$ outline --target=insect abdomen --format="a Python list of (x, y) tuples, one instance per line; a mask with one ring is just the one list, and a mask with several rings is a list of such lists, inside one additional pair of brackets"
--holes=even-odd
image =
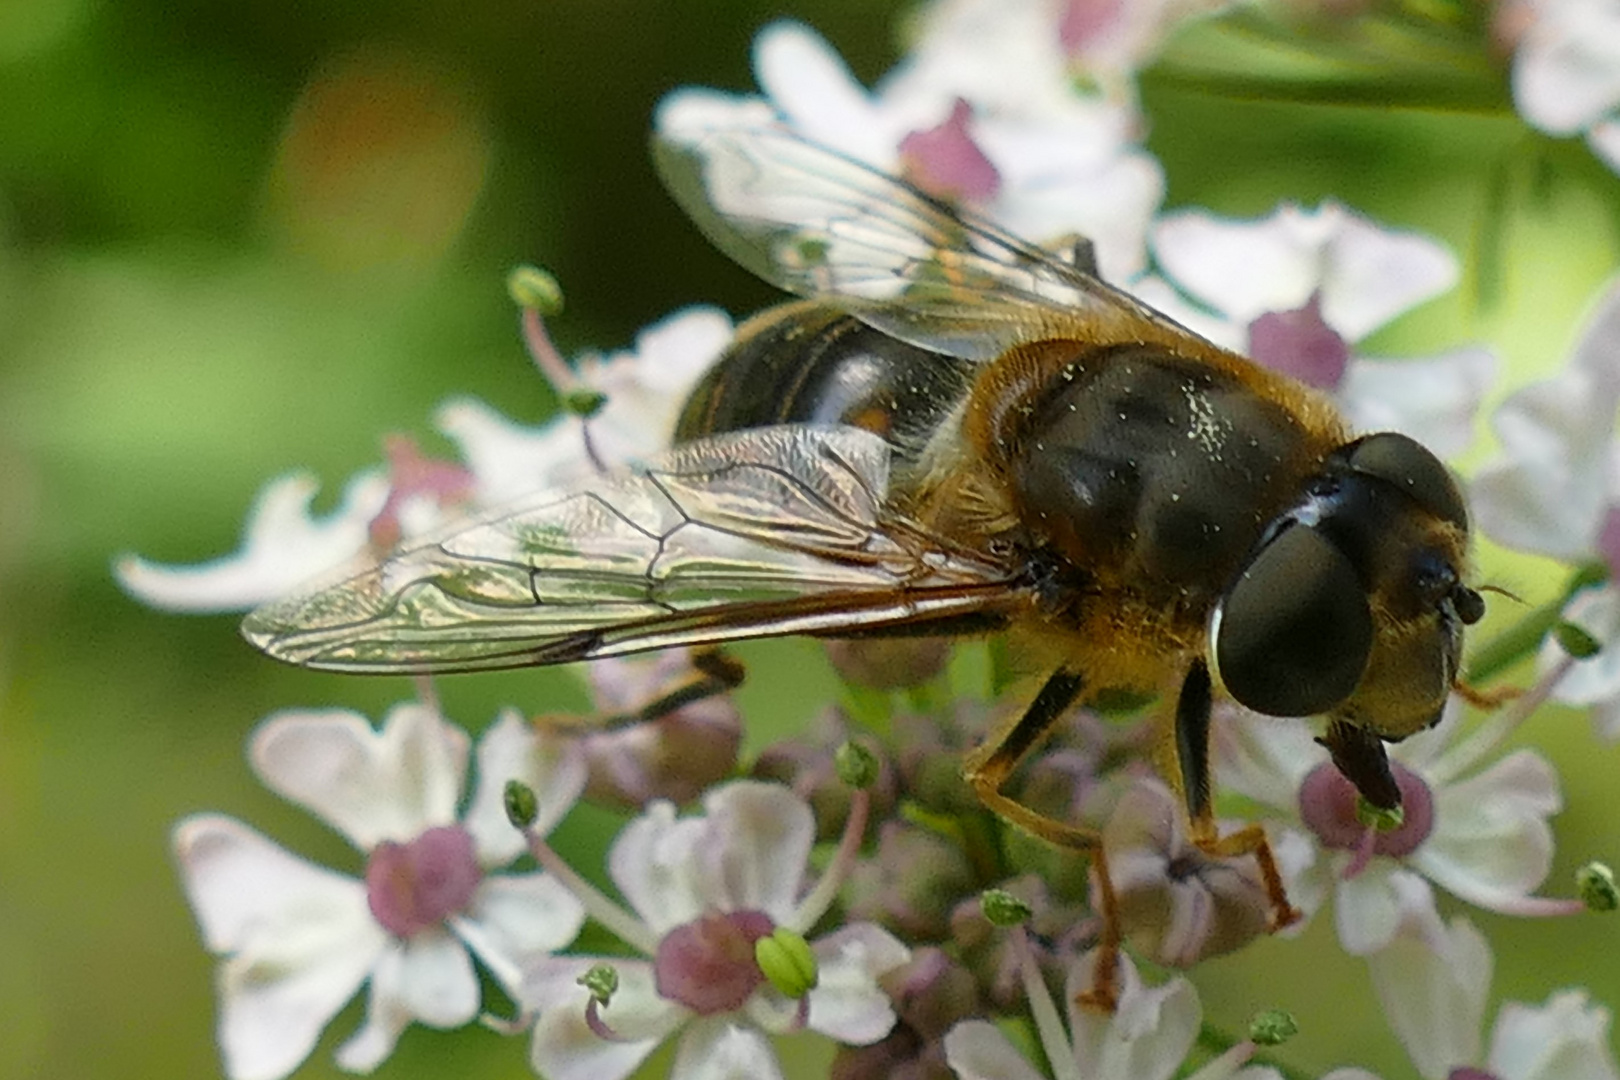
[(811, 301), (771, 308), (740, 325), (735, 342), (697, 386), (684, 406), (676, 431), (676, 441), (780, 423), (847, 424), (882, 434), (906, 454), (931, 432), (964, 394), (970, 374), (968, 362), (901, 342), (867, 326), (836, 308)]

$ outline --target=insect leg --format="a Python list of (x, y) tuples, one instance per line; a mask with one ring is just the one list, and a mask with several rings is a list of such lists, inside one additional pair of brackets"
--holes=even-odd
[(1083, 996), (1082, 1004), (1111, 1012), (1117, 1004), (1117, 969), (1121, 935), (1116, 897), (1099, 833), (1094, 829), (1068, 824), (1033, 810), (1002, 792), (1003, 786), (1022, 761), (1045, 739), (1060, 716), (1079, 698), (1085, 682), (1080, 674), (1060, 668), (1048, 679), (1026, 711), (1016, 721), (999, 729), (967, 757), (963, 774), (983, 805), (1010, 823), (1050, 843), (1089, 855), (1097, 878), (1099, 896), (1094, 899), (1102, 924), (1092, 991)]
[(1302, 916), (1289, 899), (1264, 828), (1254, 823), (1221, 837), (1213, 815), (1209, 749), (1212, 702), (1211, 680), (1205, 663), (1200, 659), (1193, 664), (1183, 682), (1175, 710), (1175, 738), (1181, 783), (1189, 816), (1191, 841), (1205, 854), (1218, 857), (1254, 856), (1272, 911), (1272, 930), (1280, 929), (1298, 921)]
[(690, 653), (691, 669), (683, 677), (666, 688), (656, 697), (626, 712), (593, 718), (581, 725), (594, 732), (611, 730), (660, 719), (688, 705), (735, 689), (745, 678), (746, 672), (743, 664), (714, 646), (693, 648)]

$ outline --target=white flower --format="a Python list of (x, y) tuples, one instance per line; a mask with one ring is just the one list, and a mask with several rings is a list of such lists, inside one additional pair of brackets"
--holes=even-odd
[(610, 468), (631, 464), (669, 448), (681, 408), (702, 375), (713, 365), (732, 338), (733, 324), (725, 313), (713, 307), (691, 307), (677, 312), (639, 332), (633, 349), (604, 355), (588, 354), (580, 359), (575, 371), (583, 387), (605, 395), (605, 404), (587, 421), (566, 412), (535, 428), (517, 425), (475, 398), (456, 398), (439, 408), (435, 425), (456, 444), (477, 482), (479, 503), (490, 507), (545, 489), (575, 484), (596, 476), (597, 466), (586, 453), (586, 435), (600, 463)]
[[(1459, 736), (1461, 710), (1451, 703), (1441, 723), (1390, 748), (1391, 767), (1401, 791), (1405, 818), (1398, 830), (1370, 835), (1356, 817), (1356, 793), (1301, 722), (1263, 717), (1235, 707), (1218, 713), (1215, 736), (1217, 771), (1224, 785), (1263, 804), (1292, 825), (1276, 843), (1289, 857), (1278, 859), (1291, 900), (1309, 917), (1333, 894), (1336, 925), (1342, 946), (1351, 954), (1367, 955), (1385, 947), (1397, 931), (1404, 897), (1426, 877), (1468, 903), (1510, 915), (1568, 914), (1569, 904), (1532, 895), (1549, 874), (1554, 842), (1547, 820), (1563, 807), (1556, 774), (1543, 757), (1531, 750), (1517, 750), (1477, 772), (1469, 772), (1490, 746)], [(1295, 847), (1302, 837), (1311, 844), (1303, 853)]]
[(1608, 0), (1520, 0), (1508, 6), (1514, 18), (1523, 22), (1514, 55), (1512, 85), (1516, 107), (1532, 126), (1556, 136), (1584, 132), (1593, 151), (1614, 170), (1620, 171), (1620, 8)]
[[(1158, 987), (1145, 986), (1129, 956), (1119, 956), (1119, 989), (1117, 1010), (1102, 1016), (1077, 1004), (1091, 989), (1096, 967), (1094, 951), (1072, 960), (1065, 985), (1066, 1024), (1059, 1024), (1055, 1007), (1038, 976), (1024, 978), (1042, 1045), (1057, 1080), (1165, 1080), (1177, 1074), (1198, 1034), (1203, 1016), (1194, 986), (1179, 976)], [(983, 1020), (958, 1022), (945, 1037), (946, 1060), (960, 1080), (1044, 1080), (1042, 1075), (993, 1023)], [(1278, 1080), (1275, 1070), (1259, 1067), (1240, 1068), (1254, 1049), (1253, 1044), (1242, 1044), (1193, 1073), (1187, 1080)]]
[(1590, 1003), (1582, 990), (1555, 992), (1541, 1008), (1509, 1002), (1499, 1010), (1488, 1055), (1481, 1055), (1481, 1027), (1490, 990), (1493, 961), (1486, 938), (1461, 915), (1443, 925), (1430, 900), (1415, 895), (1401, 908), (1399, 928), (1389, 947), (1368, 958), (1369, 969), (1384, 1012), (1424, 1080), (1443, 1080), (1460, 1075), (1487, 1075), (1497, 1080), (1620, 1080), (1609, 1038), (1610, 1011)]
[(502, 799), (506, 780), (521, 779), (541, 798), (536, 830), (549, 830), (571, 806), (585, 782), (578, 757), (539, 736), (512, 711), (503, 714), (478, 743), (479, 787), (460, 823), (455, 816), (467, 768), (468, 736), (421, 704), (396, 705), (379, 733), (361, 715), (341, 710), (287, 711), (265, 720), (251, 740), (249, 760), (267, 786), (325, 819), (368, 856), (364, 881), (309, 864), (238, 821), (212, 813), (192, 816), (176, 826), (174, 845), (185, 890), (210, 950), (221, 956), (218, 1040), (231, 1080), (276, 1080), (291, 1073), (310, 1052), (327, 1022), (369, 980), (367, 1021), (337, 1052), (342, 1068), (364, 1072), (381, 1064), (412, 1020), (445, 1029), (471, 1022), (479, 1011), (479, 990), (472, 955), (511, 993), (525, 966), (573, 940), (584, 918), (578, 900), (547, 874), (489, 874), (524, 850), (525, 839), (506, 819)]
[(1400, 314), (1453, 287), (1459, 275), (1455, 258), (1441, 244), (1419, 234), (1385, 229), (1331, 201), (1312, 212), (1286, 203), (1267, 218), (1253, 221), (1226, 220), (1196, 210), (1163, 215), (1151, 233), (1154, 255), (1170, 281), (1147, 278), (1132, 287), (1144, 299), (1213, 341), (1334, 394), (1354, 428), (1361, 431), (1395, 430), (1410, 435), (1444, 457), (1458, 453), (1472, 441), (1473, 415), (1494, 374), (1494, 359), (1486, 349), (1466, 348), (1428, 358), (1393, 360), (1355, 355), (1352, 346)]
[(147, 604), (166, 610), (192, 612), (242, 611), (285, 595), (314, 576), (333, 570), (365, 549), (370, 522), (380, 513), (388, 497), (389, 483), (381, 473), (372, 469), (350, 480), (339, 506), (324, 517), (312, 516), (309, 506), (320, 485), (307, 473), (295, 473), (276, 478), (263, 487), (250, 513), (238, 553), (194, 566), (172, 566), (155, 563), (133, 554), (120, 557), (114, 571), (124, 588)]
[[(755, 74), (773, 109), (798, 132), (885, 171), (904, 174), (932, 192), (967, 202), (1019, 235), (1042, 241), (1080, 234), (1093, 240), (1104, 277), (1124, 281), (1144, 266), (1146, 226), (1163, 195), (1162, 170), (1135, 142), (1139, 121), (1127, 108), (1078, 96), (1070, 81), (1052, 20), (1042, 35), (1028, 19), (1044, 10), (1024, 0), (1004, 12), (938, 12), (926, 18), (910, 56), (868, 92), (826, 42), (802, 24), (778, 23), (764, 29), (755, 42)], [(765, 103), (693, 90), (674, 95), (660, 108), (659, 129), (668, 137), (762, 109)]]
[[(782, 1075), (768, 1034), (807, 1027), (847, 1044), (866, 1045), (885, 1037), (896, 1018), (876, 978), (908, 960), (907, 948), (875, 924), (851, 923), (811, 943), (820, 981), (798, 1001), (773, 989), (754, 960), (754, 942), (780, 928), (801, 934), (819, 919), (833, 897), (824, 886), (804, 893), (806, 863), (815, 834), (809, 805), (782, 786), (741, 780), (707, 792), (702, 816), (677, 819), (673, 805), (658, 801), (623, 830), (609, 853), (609, 873), (635, 914), (586, 905), (647, 958), (555, 956), (532, 968), (519, 1000), (538, 1012), (530, 1062), (547, 1080), (621, 1080), (664, 1039), (680, 1031), (673, 1078), (763, 1080)], [(599, 962), (613, 965), (618, 987), (605, 1007), (594, 1004), (578, 978)]]
[[(1616, 410), (1620, 405), (1620, 282), (1610, 283), (1587, 321), (1565, 367), (1552, 378), (1517, 391), (1500, 406), (1492, 421), (1501, 445), (1501, 456), (1481, 469), (1471, 485), (1472, 511), (1480, 529), (1500, 543), (1571, 562), (1602, 558), (1611, 569), (1620, 564), (1620, 446), (1615, 437)], [(1592, 707), (1593, 726), (1608, 739), (1620, 738), (1620, 633), (1620, 590), (1612, 583), (1578, 593), (1564, 610), (1564, 618), (1580, 625), (1606, 646), (1598, 656), (1574, 665), (1554, 686), (1553, 696), (1567, 703)], [(1549, 640), (1541, 656), (1544, 673), (1565, 661), (1558, 646)]]

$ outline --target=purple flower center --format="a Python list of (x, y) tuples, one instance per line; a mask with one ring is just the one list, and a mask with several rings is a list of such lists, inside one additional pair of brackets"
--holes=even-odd
[(1320, 293), (1314, 293), (1304, 306), (1292, 311), (1266, 313), (1253, 320), (1249, 327), (1249, 354), (1256, 362), (1318, 388), (1331, 390), (1337, 388), (1344, 375), (1350, 355), (1348, 343), (1321, 319)]
[(379, 923), (391, 933), (403, 938), (437, 925), (469, 903), (482, 877), (471, 835), (460, 826), (430, 828), (409, 843), (381, 842), (370, 853), (365, 875), (369, 908)]
[(999, 174), (988, 158), (973, 140), (967, 126), (972, 114), (971, 106), (965, 100), (957, 99), (949, 117), (934, 128), (913, 132), (902, 140), (899, 150), (907, 177), (928, 193), (954, 201), (984, 202), (994, 198), (999, 188)]
[(1451, 1070), (1447, 1075), (1447, 1080), (1497, 1080), (1495, 1074), (1470, 1067), (1459, 1067)]
[(756, 910), (725, 913), (710, 913), (667, 932), (659, 944), (654, 963), (655, 987), (660, 996), (676, 1001), (702, 1016), (738, 1010), (765, 980), (755, 958), (755, 942), (770, 935), (776, 927), (769, 916)]
[[(1368, 827), (1357, 816), (1358, 790), (1332, 763), (1324, 762), (1307, 775), (1300, 788), (1299, 803), (1301, 818), (1325, 847), (1355, 850), (1362, 846)], [(1398, 762), (1391, 761), (1391, 767), (1402, 798), (1403, 822), (1397, 829), (1375, 834), (1371, 853), (1397, 858), (1410, 854), (1426, 840), (1433, 828), (1434, 810), (1432, 793), (1421, 777)]]

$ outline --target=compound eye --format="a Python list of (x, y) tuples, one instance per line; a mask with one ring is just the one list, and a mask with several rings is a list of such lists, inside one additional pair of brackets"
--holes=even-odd
[(1311, 527), (1295, 526), (1284, 531), (1262, 549), (1231, 589), (1216, 612), (1214, 655), (1219, 674), (1228, 691), (1238, 702), (1262, 714), (1290, 717), (1317, 715), (1339, 704), (1355, 690), (1368, 662), (1374, 631), (1367, 595), (1350, 561), (1336, 545)]
[(1386, 481), (1413, 498), (1429, 513), (1466, 531), (1468, 527), (1466, 504), (1449, 470), (1430, 451), (1408, 436), (1391, 431), (1365, 437), (1352, 445), (1348, 459), (1349, 468), (1358, 473)]

